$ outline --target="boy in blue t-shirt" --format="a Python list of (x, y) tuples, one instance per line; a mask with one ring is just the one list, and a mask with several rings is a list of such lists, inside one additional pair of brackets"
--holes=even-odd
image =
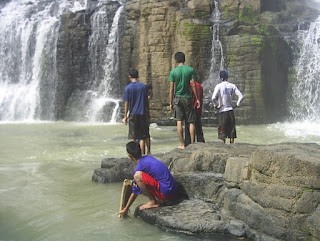
[(126, 86), (124, 94), (125, 108), (125, 112), (124, 117), (122, 121), (126, 126), (129, 121), (129, 131), (128, 138), (132, 141), (139, 139), (143, 155), (145, 152), (145, 141), (150, 137), (149, 132), (149, 119), (148, 121), (149, 116), (148, 89), (145, 84), (138, 81), (139, 76), (138, 71), (134, 69), (130, 69), (129, 74), (129, 78), (131, 83)]
[(134, 181), (131, 195), (125, 207), (119, 214), (125, 213), (127, 211), (138, 195), (142, 193), (148, 197), (150, 201), (140, 206), (140, 210), (158, 207), (163, 204), (165, 200), (170, 200), (174, 199), (177, 195), (178, 190), (178, 186), (166, 165), (161, 162), (154, 157), (149, 155), (142, 157), (141, 150), (139, 145), (140, 144), (134, 141), (130, 141), (126, 146), (129, 158), (137, 164), (134, 173)]

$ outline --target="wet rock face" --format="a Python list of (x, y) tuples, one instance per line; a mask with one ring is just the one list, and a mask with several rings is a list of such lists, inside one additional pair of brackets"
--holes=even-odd
[(121, 43), (120, 64), (121, 82), (123, 89), (128, 83), (127, 73), (130, 66), (139, 70), (140, 81), (146, 83), (151, 82), (153, 86), (153, 98), (151, 102), (151, 114), (152, 122), (156, 122), (162, 124), (173, 124), (169, 110), (169, 84), (168, 80), (170, 70), (175, 67), (174, 54), (178, 51), (186, 53), (186, 64), (195, 67), (199, 81), (204, 81), (208, 73), (210, 66), (212, 33), (211, 28), (211, 24), (209, 20), (212, 9), (211, 1), (207, 0), (204, 1), (194, 0), (188, 2), (179, 0), (169, 1), (160, 1), (134, 0), (128, 2), (125, 7), (125, 13), (123, 17), (123, 21)]
[[(72, 12), (68, 12), (61, 17), (61, 20), (57, 45), (57, 68), (58, 74), (57, 83), (54, 83), (56, 87), (55, 119), (60, 120), (75, 121), (73, 120), (84, 121), (83, 117), (78, 115), (78, 110), (83, 108), (89, 104), (88, 102), (89, 98), (87, 92), (95, 87), (96, 83), (95, 82), (94, 76), (100, 74), (92, 72), (98, 70), (91, 70), (91, 63), (100, 57), (101, 56), (95, 56), (96, 59), (92, 59), (90, 55), (90, 36), (92, 32), (91, 17), (95, 12), (100, 10), (93, 1), (88, 4), (92, 7), (86, 11)], [(109, 2), (104, 5), (107, 16), (108, 23), (112, 23), (115, 14), (120, 5), (118, 2)], [(52, 91), (52, 89), (48, 89), (46, 85), (42, 86), (43, 91)], [(109, 24), (107, 32), (110, 32), (111, 28), (111, 24)], [(99, 68), (103, 68), (103, 63), (100, 63)], [(100, 46), (100, 49), (105, 49), (106, 46)], [(46, 101), (44, 97), (42, 101)], [(107, 45), (107, 38), (105, 44)]]
[[(289, 42), (284, 39), (296, 31), (292, 26), (298, 26), (303, 19), (315, 19), (317, 14), (298, 1), (263, 1), (251, 0), (242, 1), (220, 0), (218, 5), (221, 16), (220, 21), (219, 36), (223, 50), (224, 67), (228, 68), (230, 75), (229, 80), (237, 85), (245, 96), (242, 107), (236, 110), (237, 123), (242, 124), (267, 123), (281, 120), (286, 114), (288, 79), (288, 73), (292, 64), (292, 49)], [(196, 71), (199, 82), (204, 84), (205, 102), (203, 115), (204, 125), (213, 125), (217, 123), (216, 116), (210, 104), (210, 100), (214, 87), (218, 82), (217, 74), (220, 67), (220, 59), (213, 65), (214, 79), (208, 79), (212, 62), (211, 55), (213, 32), (212, 23), (212, 13), (216, 6), (214, 1), (161, 1), (152, 1), (134, 0), (126, 3), (126, 14), (123, 18), (123, 26), (121, 72), (121, 79), (123, 88), (128, 82), (126, 74), (129, 67), (137, 68), (140, 72), (140, 81), (153, 83), (154, 96), (151, 102), (151, 114), (152, 122), (168, 125), (176, 124), (170, 119), (171, 115), (168, 110), (168, 97), (169, 89), (168, 78), (170, 70), (175, 67), (173, 56), (176, 51), (186, 52), (186, 64), (192, 66)], [(217, 51), (221, 51), (215, 47)]]
[[(192, 144), (184, 150), (177, 150), (164, 154), (154, 155), (166, 164), (175, 178), (183, 187), (189, 198), (175, 205), (157, 208), (140, 212), (140, 217), (147, 222), (157, 225), (165, 229), (179, 232), (228, 234), (237, 237), (242, 237), (254, 240), (316, 240), (320, 232), (319, 220), (320, 190), (320, 153), (319, 146), (315, 144), (308, 144), (286, 143), (264, 146), (242, 144), (226, 145), (221, 143)], [(129, 160), (119, 159), (107, 159), (102, 162), (102, 168), (96, 169), (93, 175), (93, 180), (100, 182), (120, 181), (126, 178), (132, 178), (133, 167)]]
[[(151, 0), (132, 0), (126, 2), (119, 26), (120, 32), (119, 71), (115, 79), (119, 79), (120, 90), (114, 91), (115, 97), (122, 98), (124, 89), (129, 82), (127, 74), (130, 68), (138, 69), (141, 83), (152, 83), (153, 89), (153, 97), (150, 104), (151, 121), (163, 125), (174, 125), (169, 108), (169, 73), (175, 66), (174, 56), (175, 52), (180, 51), (186, 53), (186, 64), (194, 68), (199, 82), (203, 84), (204, 90), (204, 100), (203, 123), (208, 126), (217, 124), (217, 116), (210, 104), (213, 90), (218, 81), (218, 70), (222, 67), (229, 69), (229, 80), (237, 85), (244, 97), (241, 107), (237, 109), (235, 114), (238, 124), (253, 124), (279, 121), (286, 115), (287, 105), (288, 76), (291, 70), (294, 54), (298, 48), (295, 43), (295, 34), (300, 27), (308, 28), (308, 23), (316, 18), (320, 12), (311, 9), (300, 1), (296, 0), (221, 0), (216, 2), (208, 0), (165, 0), (161, 1)], [(88, 40), (91, 32), (90, 17), (97, 10), (95, 1), (92, 1), (90, 11), (74, 13), (68, 13), (61, 18), (61, 26), (57, 52), (58, 77), (55, 115), (57, 119), (67, 119), (75, 114), (68, 109), (74, 106), (68, 102), (79, 101), (79, 106), (87, 105), (81, 95), (93, 85), (90, 72), (90, 60), (88, 56)], [(107, 5), (108, 17), (110, 24), (119, 3), (110, 1)], [(219, 23), (218, 33), (214, 36), (213, 24)], [(214, 47), (215, 53), (217, 59), (212, 59), (212, 51)], [(212, 16), (218, 7), (219, 17)], [(222, 43), (217, 45), (217, 39)]]

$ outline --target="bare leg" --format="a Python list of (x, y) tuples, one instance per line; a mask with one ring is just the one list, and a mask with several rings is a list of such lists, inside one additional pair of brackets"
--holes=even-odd
[(234, 139), (232, 138), (230, 138), (230, 144), (234, 143)]
[(141, 152), (144, 156), (145, 152), (145, 140), (143, 139), (142, 138), (139, 142), (141, 150)]
[(191, 144), (195, 142), (195, 123), (193, 122), (192, 124), (191, 122), (189, 126), (190, 130)]
[(151, 140), (149, 136), (145, 141), (146, 142), (147, 150), (147, 154), (150, 155), (151, 155)]
[(177, 121), (177, 129), (179, 137), (179, 138), (181, 145), (177, 148), (184, 149), (185, 147), (184, 141), (183, 130), (182, 121)]
[(150, 201), (140, 206), (140, 210), (152, 208), (159, 207), (160, 205), (160, 204), (156, 198), (156, 197), (152, 195), (146, 186), (142, 181), (142, 173), (141, 171), (137, 171), (134, 176), (134, 179), (141, 190), (142, 190), (143, 194), (147, 196), (150, 200)]

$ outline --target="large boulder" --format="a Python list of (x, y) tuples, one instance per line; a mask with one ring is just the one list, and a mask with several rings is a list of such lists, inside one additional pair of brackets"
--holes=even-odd
[[(140, 217), (147, 222), (158, 225), (166, 230), (178, 232), (189, 232), (199, 234), (219, 233), (261, 241), (278, 240), (317, 240), (320, 232), (319, 222), (320, 218), (320, 150), (318, 144), (308, 144), (286, 143), (262, 146), (243, 144), (226, 145), (221, 143), (204, 143), (189, 145), (184, 151), (176, 149), (168, 153), (154, 155), (168, 166), (175, 178), (184, 187), (189, 199), (172, 206), (167, 206), (139, 212)], [(125, 177), (124, 173), (132, 177), (133, 168), (127, 160), (105, 159), (104, 168), (95, 170), (94, 176), (100, 175), (95, 181), (107, 182), (111, 180), (118, 180)]]

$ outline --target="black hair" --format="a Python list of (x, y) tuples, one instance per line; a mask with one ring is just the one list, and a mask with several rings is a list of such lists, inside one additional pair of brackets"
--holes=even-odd
[(129, 75), (132, 79), (133, 78), (137, 79), (139, 76), (138, 71), (135, 69), (130, 69), (129, 71)]
[(228, 74), (226, 70), (221, 70), (219, 73), (219, 75), (223, 82), (224, 81), (228, 79)]
[(184, 63), (185, 61), (185, 54), (181, 52), (176, 52), (175, 55), (175, 60), (179, 63)]
[(126, 144), (127, 153), (132, 155), (134, 158), (139, 159), (140, 159), (142, 155), (139, 143), (135, 141), (131, 141)]

